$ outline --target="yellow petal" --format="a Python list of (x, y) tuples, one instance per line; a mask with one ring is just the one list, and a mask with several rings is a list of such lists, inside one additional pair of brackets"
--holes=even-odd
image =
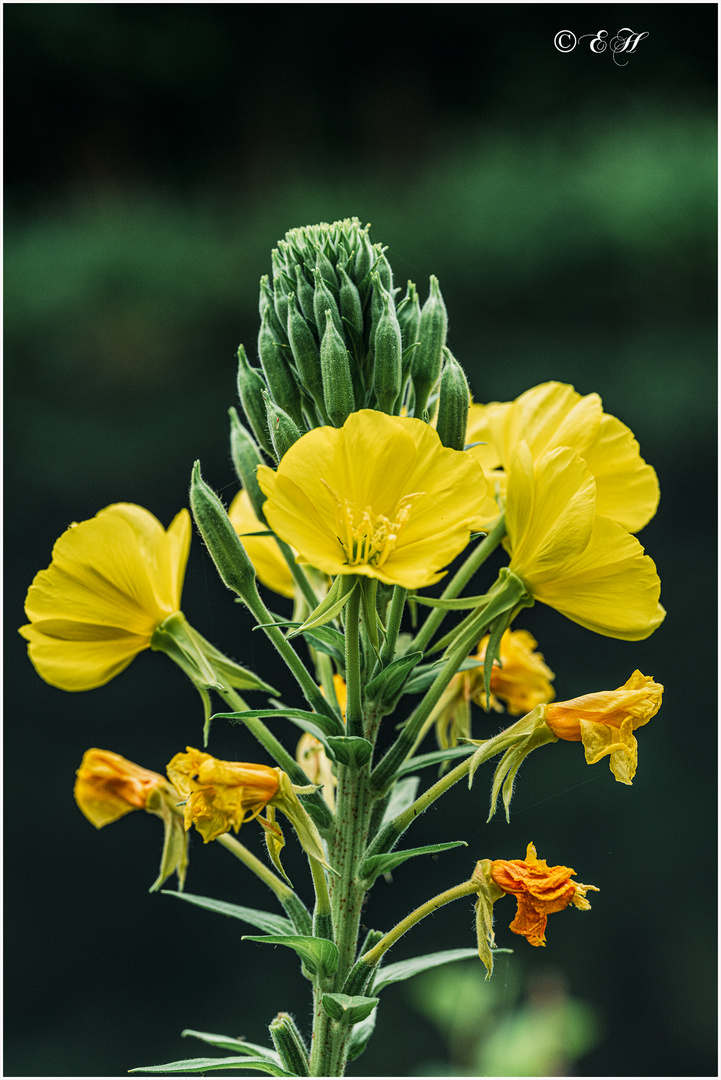
[(659, 504), (659, 485), (655, 470), (641, 458), (638, 443), (629, 428), (611, 414), (603, 414), (598, 437), (584, 456), (587, 464), (596, 479), (597, 487), (597, 513), (618, 522), (630, 532), (636, 532), (643, 528), (654, 515)]
[(633, 733), (632, 719), (628, 718), (618, 728), (586, 720), (580, 721), (582, 739), (587, 764), (595, 764), (604, 756), (610, 755), (610, 767), (617, 781), (630, 785), (636, 772), (638, 756), (637, 741)]
[(262, 583), (280, 595), (291, 598), (294, 594), (294, 584), (292, 575), (275, 539), (268, 536), (250, 536), (244, 534), (261, 531), (265, 528), (254, 513), (247, 491), (241, 489), (232, 502), (228, 510), (229, 517)]
[(67, 691), (82, 691), (96, 688), (105, 684), (127, 667), (138, 653), (149, 646), (145, 636), (134, 635), (119, 629), (101, 627), (91, 624), (58, 620), (44, 620), (20, 628), (21, 635), (29, 641), (28, 654), (39, 675), (52, 686)]

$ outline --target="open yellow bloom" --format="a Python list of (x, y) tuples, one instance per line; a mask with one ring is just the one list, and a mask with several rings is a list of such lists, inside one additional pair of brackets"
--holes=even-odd
[(165, 827), (165, 840), (160, 874), (152, 889), (157, 889), (173, 872), (177, 872), (181, 887), (183, 883), (187, 866), (187, 840), (176, 806), (179, 796), (164, 776), (139, 766), (114, 752), (94, 748), (87, 751), (77, 772), (74, 794), (78, 807), (87, 819), (98, 829), (119, 819), (130, 811), (141, 809), (160, 817)]
[(507, 536), (504, 544), (511, 555), (510, 570), (523, 580), (533, 598), (549, 605), (581, 625), (600, 634), (626, 640), (638, 640), (648, 637), (661, 623), (666, 613), (659, 603), (660, 583), (653, 561), (645, 554), (639, 542), (617, 523), (596, 513), (596, 482), (581, 457), (568, 447), (555, 448), (535, 462), (528, 446), (522, 441), (515, 449), (510, 469), (506, 513)]
[(617, 781), (630, 785), (637, 768), (637, 742), (632, 731), (647, 723), (659, 711), (664, 687), (636, 669), (624, 685), (613, 691), (599, 691), (544, 707), (544, 721), (558, 738), (571, 741), (582, 741), (587, 763), (594, 764), (606, 755), (610, 755), (609, 765)]
[(246, 535), (263, 530), (265, 527), (256, 516), (246, 490), (241, 490), (234, 498), (228, 510), (228, 515), (236, 531), (242, 539), (243, 545), (262, 583), (283, 597), (294, 598), (294, 580), (273, 536), (258, 536)]
[(190, 515), (182, 509), (166, 531), (152, 514), (135, 504), (119, 503), (107, 507), (91, 519), (71, 526), (54, 545), (51, 566), (37, 574), (27, 594), (25, 610), (30, 622), (19, 630), (29, 642), (29, 657), (42, 678), (53, 686), (70, 691), (88, 690), (103, 685), (124, 669), (139, 652), (149, 647), (154, 630), (167, 618), (178, 611), (190, 542)]
[(604, 412), (600, 397), (596, 394), (581, 396), (570, 385), (548, 382), (528, 390), (513, 402), (470, 405), (466, 443), (481, 442), (471, 452), (498, 484), (501, 493), (505, 493), (507, 477), (516, 447), (523, 440), (536, 460), (555, 448), (569, 446), (582, 458), (596, 481), (597, 513), (618, 523), (630, 532), (638, 532), (655, 514), (659, 500), (659, 485), (654, 469), (641, 458), (638, 443), (629, 428), (615, 417)]
[(589, 910), (591, 905), (585, 898), (588, 891), (599, 891), (596, 887), (581, 884), (571, 880), (574, 870), (564, 866), (549, 867), (546, 860), (538, 860), (534, 844), (528, 843), (525, 860), (493, 860), (490, 864), (490, 875), (495, 884), (506, 893), (516, 896), (518, 907), (516, 917), (509, 927), (513, 932), (523, 936), (534, 946), (545, 946), (545, 930), (549, 914), (563, 910), (570, 904), (581, 910)]
[(477, 521), (489, 514), (485, 480), (480, 466), (468, 454), (443, 447), (436, 432), (421, 420), (390, 416), (370, 409), (352, 413), (341, 428), (320, 427), (302, 436), (283, 457), (276, 471), (261, 465), (257, 471), (259, 485), (268, 499), (263, 509), (272, 530), (299, 552), (299, 559), (331, 575), (358, 574), (414, 589), (431, 585), (443, 576), (442, 568), (463, 550)]
[(206, 843), (233, 829), (237, 833), (244, 822), (257, 817), (278, 791), (280, 769), (258, 764), (223, 761), (188, 746), (186, 753), (177, 753), (167, 766), (168, 776), (184, 802), (185, 828), (189, 829), (194, 823)]

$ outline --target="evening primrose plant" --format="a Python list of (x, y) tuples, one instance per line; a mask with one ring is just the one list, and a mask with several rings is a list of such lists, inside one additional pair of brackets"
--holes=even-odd
[[(176, 874), (178, 899), (241, 921), (257, 932), (246, 939), (294, 950), (312, 1002), (307, 1025), (278, 1011), (265, 1046), (199, 1030), (183, 1032), (209, 1045), (206, 1055), (130, 1070), (145, 1073), (243, 1071), (281, 1076), (341, 1076), (369, 1043), (383, 988), (429, 968), (477, 954), (491, 978), (496, 950), (493, 907), (508, 894), (518, 901), (510, 932), (543, 947), (548, 916), (572, 906), (587, 911), (589, 886), (572, 880), (575, 870), (541, 860), (528, 839), (524, 858), (508, 848), (470, 852), (467, 878), (418, 903), (400, 924), (361, 932), (361, 912), (375, 881), (414, 857), (467, 845), (465, 839), (410, 848), (400, 840), (421, 814), (461, 780), (478, 806), (481, 766), (496, 760), (490, 787), (491, 815), (501, 794), (508, 817), (517, 770), (531, 751), (561, 741), (581, 742), (589, 765), (607, 757), (616, 780), (630, 785), (638, 766), (636, 731), (660, 708), (663, 687), (637, 669), (621, 687), (555, 702), (554, 674), (530, 633), (515, 623), (538, 600), (595, 633), (632, 642), (647, 638), (664, 620), (657, 570), (635, 535), (657, 511), (658, 483), (628, 426), (604, 411), (600, 398), (552, 381), (528, 390), (511, 403), (472, 404), (463, 368), (446, 345), (448, 317), (438, 281), (431, 276), (423, 306), (414, 282), (399, 290), (384, 249), (356, 219), (290, 230), (271, 253), (272, 274), (260, 278), (258, 364), (238, 349), (238, 405), (230, 408), (230, 451), (239, 485), (228, 510), (194, 465), (188, 498), (194, 524), (224, 584), (251, 616), (294, 680), (294, 699), (283, 702), (271, 685), (197, 633), (180, 608), (192, 519), (183, 508), (167, 529), (146, 509), (120, 502), (69, 528), (56, 543), (50, 566), (35, 577), (26, 600), (28, 655), (43, 680), (65, 691), (90, 690), (115, 678), (144, 648), (167, 654), (191, 680), (202, 698), (202, 746), (169, 746), (165, 776), (98, 747), (85, 751), (74, 792), (80, 811), (99, 829), (138, 809), (161, 818), (166, 833), (155, 891)], [(191, 834), (228, 851), (267, 887), (283, 915), (183, 892)], [(429, 914), (463, 898), (476, 906), (476, 944), (388, 964), (388, 951)], [(241, 724), (258, 742), (258, 762), (231, 762), (213, 756), (211, 722)], [(309, 861), (307, 878), (290, 883), (280, 857), (286, 842), (298, 843)], [(508, 559), (482, 593), (469, 589), (492, 552)], [(292, 600), (290, 619), (276, 614), (277, 601)], [(486, 731), (473, 731), (476, 707)], [(503, 710), (513, 721), (496, 731)]]

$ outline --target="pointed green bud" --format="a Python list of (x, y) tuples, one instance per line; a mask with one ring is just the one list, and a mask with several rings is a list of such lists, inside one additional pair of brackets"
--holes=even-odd
[(368, 228), (359, 233), (359, 244), (355, 257), (354, 272), (353, 276), (358, 289), (362, 305), (364, 306), (371, 289), (371, 282), (370, 275), (376, 255), (368, 236)]
[(443, 353), (445, 361), (441, 378), (438, 412), (436, 428), (443, 446), (458, 450), (464, 450), (469, 407), (469, 390), (465, 375), (460, 365), (455, 359), (448, 348), (444, 346)]
[(420, 343), (412, 354), (411, 372), (415, 393), (415, 415), (420, 416), (427, 405), (428, 399), (439, 378), (443, 359), (442, 350), (446, 340), (447, 326), (447, 313), (437, 279), (433, 274), (430, 278), (430, 293), (421, 311), (419, 334)]
[(289, 296), (288, 313), (288, 336), (297, 370), (303, 387), (317, 404), (324, 407), (322, 385), (320, 352), (314, 335), (303, 316), (298, 310), (296, 296)]
[(324, 281), (318, 267), (314, 271), (314, 295), (313, 300), (315, 321), (320, 333), (325, 334), (326, 318), (326, 312), (330, 311), (334, 325), (339, 335), (343, 338), (343, 328), (338, 306), (330, 290)]
[(404, 350), (419, 340), (419, 333), (421, 312), (417, 290), (415, 284), (408, 280), (406, 295), (397, 307), (396, 311), (401, 331)]
[(323, 392), (327, 415), (335, 427), (341, 427), (355, 407), (355, 403), (349, 355), (344, 340), (334, 323), (331, 309), (325, 312), (325, 329), (320, 349)]
[(360, 334), (363, 330), (363, 315), (359, 292), (355, 285), (350, 279), (344, 267), (339, 264), (338, 271), (340, 278), (340, 311), (342, 318)]
[(246, 417), (251, 426), (255, 438), (262, 449), (272, 457), (273, 449), (268, 433), (265, 404), (262, 393), (268, 389), (265, 381), (259, 371), (250, 365), (243, 346), (239, 345), (238, 358), (239, 363), (237, 381), (238, 394)]
[(380, 410), (392, 415), (401, 389), (401, 362), (402, 350), (401, 331), (392, 299), (386, 291), (383, 295), (383, 312), (378, 322), (374, 339), (375, 360), (374, 365), (374, 390)]
[(254, 511), (261, 523), (265, 524), (265, 519), (262, 508), (266, 498), (260, 490), (256, 476), (256, 469), (263, 461), (257, 445), (250, 434), (241, 422), (235, 407), (230, 407), (229, 412), (231, 424), (231, 433), (230, 437), (231, 455), (237, 476), (243, 488), (247, 493)]
[(391, 267), (384, 253), (385, 249), (380, 244), (376, 244), (373, 249), (375, 257), (373, 270), (378, 273), (384, 287), (389, 293), (393, 294), (393, 280)]
[(266, 394), (265, 399), (268, 427), (276, 458), (278, 462), (296, 441), (300, 438), (302, 433), (291, 417), (282, 409)]
[(334, 268), (330, 260), (320, 245), (316, 247), (316, 266), (319, 270), (324, 280), (331, 290), (338, 290), (339, 286), (339, 282)]
[(200, 463), (196, 461), (193, 468), (190, 490), (190, 505), (197, 526), (220, 575), (225, 585), (239, 596), (244, 597), (249, 593), (257, 595), (255, 583), (255, 570), (219, 498), (203, 480), (200, 469)]
[(317, 327), (313, 303), (314, 295), (314, 290), (312, 285), (308, 281), (300, 266), (296, 265), (295, 269), (296, 283), (296, 293), (301, 312), (311, 327)]
[[(274, 309), (276, 314), (279, 327), (287, 325), (288, 311), (288, 289), (284, 287), (284, 279), (280, 279), (276, 277), (273, 284), (274, 304)], [(285, 332), (283, 329), (279, 335), (275, 327), (273, 327), (276, 338), (279, 344), (285, 344)]]
[(285, 342), (284, 331), (278, 319), (276, 312), (274, 295), (270, 285), (268, 275), (263, 275), (260, 280), (259, 309), (259, 314), (262, 321), (267, 310), (270, 326), (276, 341), (281, 342)]
[(270, 1024), (269, 1029), (274, 1046), (280, 1057), (283, 1067), (290, 1076), (301, 1077), (310, 1077), (310, 1070), (308, 1053), (303, 1040), (292, 1018), (288, 1013), (280, 1012)]
[(258, 351), (270, 394), (276, 403), (291, 416), (298, 427), (304, 426), (300, 407), (301, 397), (297, 383), (284, 352), (286, 352), (278, 342), (277, 337), (272, 328), (269, 310), (265, 310), (258, 338)]

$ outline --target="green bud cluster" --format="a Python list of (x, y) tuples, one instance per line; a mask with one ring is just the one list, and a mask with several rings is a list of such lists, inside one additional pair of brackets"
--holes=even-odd
[(392, 415), (428, 416), (438, 409), (443, 421), (445, 445), (462, 448), (465, 436), (462, 370), (445, 349), (447, 322), (446, 310), (436, 277), (431, 277), (428, 297), (421, 308), (417, 287), (410, 280), (401, 299), (383, 246), (370, 240), (369, 227), (355, 218), (289, 230), (272, 253), (272, 273), (261, 278), (259, 305), (261, 324), (257, 346), (259, 366), (250, 365), (242, 345), (239, 351), (238, 389), (241, 403), (257, 446), (277, 462), (295, 440), (311, 428), (322, 425), (341, 426), (352, 411), (371, 407)]

